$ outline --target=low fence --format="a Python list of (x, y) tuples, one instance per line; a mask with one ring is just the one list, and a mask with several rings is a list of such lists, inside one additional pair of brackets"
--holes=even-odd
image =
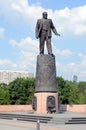
[(63, 111), (75, 112), (80, 113), (86, 113), (86, 104), (81, 104), (83, 105), (60, 105), (60, 110)]
[(0, 112), (28, 112), (32, 111), (32, 106), (30, 105), (0, 105)]
[[(0, 112), (33, 112), (32, 107), (31, 105), (0, 105)], [(60, 105), (60, 110), (63, 111), (73, 112), (84, 113), (86, 114), (86, 104), (82, 105)]]

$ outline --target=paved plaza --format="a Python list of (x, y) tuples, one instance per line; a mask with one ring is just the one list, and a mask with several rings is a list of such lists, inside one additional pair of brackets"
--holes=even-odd
[[(19, 121), (15, 119), (11, 120), (4, 119), (0, 119), (0, 130), (9, 130), (7, 129), (12, 130), (37, 130), (37, 123), (35, 122), (36, 123), (24, 121)], [(86, 124), (52, 124), (48, 123), (50, 124), (40, 123), (40, 130), (86, 130)], [(86, 114), (71, 113), (69, 113), (65, 112), (67, 113), (57, 114), (52, 115), (56, 117), (58, 116), (58, 118), (64, 117), (62, 118), (71, 117), (86, 117)]]

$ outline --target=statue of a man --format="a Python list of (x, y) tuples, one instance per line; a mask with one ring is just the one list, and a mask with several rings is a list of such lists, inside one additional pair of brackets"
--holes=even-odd
[(43, 12), (42, 14), (43, 18), (42, 19), (38, 19), (37, 21), (36, 28), (35, 32), (36, 30), (35, 34), (36, 32), (36, 38), (38, 39), (39, 38), (40, 45), (39, 43), (40, 54), (44, 54), (44, 48), (45, 42), (46, 40), (47, 51), (48, 49), (48, 54), (53, 56), (52, 51), (52, 47), (51, 42), (52, 32), (50, 31), (53, 31), (55, 35), (60, 36), (60, 35), (57, 31), (52, 21), (52, 20), (47, 18), (48, 15), (47, 12)]

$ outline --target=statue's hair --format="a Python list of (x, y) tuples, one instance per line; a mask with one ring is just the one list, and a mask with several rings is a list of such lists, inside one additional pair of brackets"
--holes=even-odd
[(47, 14), (46, 10), (45, 12), (42, 13), (42, 15)]

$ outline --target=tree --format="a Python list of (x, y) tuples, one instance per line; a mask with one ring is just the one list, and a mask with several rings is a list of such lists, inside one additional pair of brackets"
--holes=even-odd
[(65, 83), (66, 83), (64, 79), (62, 77), (58, 77), (56, 78), (57, 84), (57, 91), (60, 98), (60, 102), (62, 105), (64, 98), (64, 93)]
[(0, 105), (9, 104), (9, 95), (8, 86), (6, 84), (2, 83), (0, 85)]
[(32, 97), (34, 93), (34, 78), (28, 79), (30, 78), (24, 79), (26, 78), (17, 78), (17, 79), (10, 83), (9, 86), (9, 92), (10, 100), (10, 104), (31, 104), (32, 100)]
[(65, 94), (66, 97), (68, 102), (66, 103), (69, 104), (79, 104), (79, 92), (77, 87), (76, 82), (72, 81), (74, 82), (70, 81), (66, 81), (65, 88), (65, 90), (67, 94)]
[[(4, 83), (1, 83), (0, 86), (0, 103), (1, 105), (6, 104), (31, 104), (32, 102), (32, 98), (34, 94), (35, 90), (35, 78), (18, 78), (16, 79), (8, 84), (8, 85)], [(57, 77), (56, 79), (57, 83), (57, 91), (59, 95), (60, 99), (60, 103), (63, 104), (86, 104), (86, 82), (78, 82), (78, 83), (73, 81), (69, 81), (65, 80), (61, 77)]]
[(65, 80), (61, 77), (57, 77), (57, 91), (60, 97), (60, 103), (63, 104), (75, 104), (73, 103), (78, 104), (79, 104), (79, 92), (77, 87), (76, 86), (76, 82), (68, 81)]
[(80, 103), (85, 104), (86, 104), (86, 82), (82, 82), (84, 81), (80, 82), (79, 82), (78, 86), (80, 97)]

